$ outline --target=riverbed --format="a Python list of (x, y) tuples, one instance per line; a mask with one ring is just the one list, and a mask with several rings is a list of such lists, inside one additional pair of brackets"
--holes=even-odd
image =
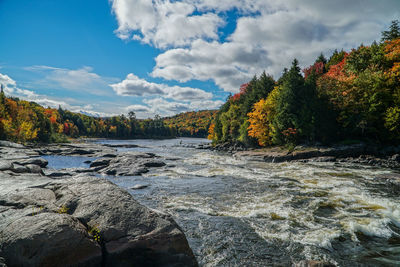
[[(166, 167), (153, 169), (141, 176), (102, 176), (126, 189), (141, 203), (149, 207), (171, 214), (183, 230), (198, 261), (201, 266), (259, 266), (274, 265), (289, 266), (293, 263), (303, 260), (317, 260), (332, 263), (339, 266), (400, 266), (400, 196), (390, 190), (379, 176), (391, 174), (394, 170), (355, 164), (327, 162), (321, 163), (268, 163), (243, 160), (224, 153), (195, 149), (197, 145), (208, 141), (204, 139), (181, 138), (168, 140), (130, 140), (126, 141), (108, 140), (95, 141), (103, 144), (116, 145), (126, 144), (139, 146), (132, 148), (118, 148), (118, 154), (128, 151), (149, 152), (154, 153), (167, 163)], [(51, 158), (49, 159), (49, 168), (60, 168), (60, 159)], [(73, 164), (83, 164), (84, 157)], [(143, 189), (130, 189), (134, 187)]]

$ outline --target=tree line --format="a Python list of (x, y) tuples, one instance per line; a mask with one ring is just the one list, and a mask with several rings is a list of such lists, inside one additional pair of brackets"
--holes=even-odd
[(313, 65), (301, 70), (298, 61), (294, 59), (290, 69), (284, 69), (281, 77), (275, 81), (273, 77), (264, 73), (241, 86), (239, 93), (228, 97), (227, 101), (219, 110), (209, 130), (209, 137), (214, 143), (231, 142), (240, 142), (248, 146), (291, 145), (302, 143), (323, 143), (327, 144), (345, 140), (361, 140), (381, 143), (396, 144), (400, 143), (400, 32), (399, 21), (393, 21), (389, 30), (382, 32), (382, 38), (379, 43), (375, 42), (368, 46), (362, 45), (348, 52), (336, 50), (328, 60), (322, 53), (316, 60)]
[(69, 111), (60, 107), (57, 109), (49, 107), (45, 108), (34, 102), (31, 102), (12, 97), (7, 97), (4, 92), (3, 87), (1, 85), (0, 98), (0, 139), (24, 143), (29, 142), (67, 142), (68, 138), (89, 137), (127, 139), (144, 138), (171, 138), (179, 136), (198, 137), (206, 137), (207, 131), (212, 119), (212, 111), (192, 112), (184, 113), (168, 118), (161, 118), (158, 114), (152, 119), (137, 119), (134, 112), (130, 112), (126, 115), (115, 116), (104, 118), (99, 118)]

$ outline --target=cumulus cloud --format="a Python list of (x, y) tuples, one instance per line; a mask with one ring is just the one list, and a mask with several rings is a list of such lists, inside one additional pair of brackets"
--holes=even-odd
[(211, 13), (206, 13), (199, 15), (193, 14), (195, 10), (195, 6), (187, 2), (172, 1), (125, 0), (113, 0), (112, 7), (118, 21), (119, 27), (116, 31), (118, 36), (122, 39), (133, 39), (140, 40), (145, 43), (150, 43), (160, 48), (164, 48), (171, 46), (188, 45), (193, 39), (203, 38), (218, 39), (218, 27), (223, 26), (223, 21), (217, 14)]
[(141, 96), (160, 95), (164, 97), (173, 99), (178, 100), (185, 100), (187, 101), (192, 100), (207, 99), (211, 99), (213, 95), (212, 94), (200, 89), (188, 87), (174, 86), (169, 86), (165, 84), (154, 83), (146, 81), (131, 73), (127, 75), (126, 79), (118, 83), (110, 85), (113, 89), (118, 95), (127, 96)]
[[(353, 1), (341, 0), (336, 1), (304, 0), (185, 0), (178, 1), (164, 0), (153, 1), (136, 0), (113, 0), (113, 7), (119, 26), (117, 32), (121, 38), (133, 38), (166, 50), (157, 56), (152, 76), (182, 82), (191, 80), (212, 81), (225, 91), (236, 92), (241, 83), (248, 81), (254, 74), (259, 74), (264, 70), (277, 77), (283, 68), (289, 66), (294, 57), (298, 58), (303, 66), (311, 64), (321, 51), (328, 55), (336, 48), (350, 49), (362, 43), (369, 43), (380, 38), (380, 32), (385, 29), (391, 20), (399, 17), (400, 1), (396, 0), (357, 0)], [(233, 32), (223, 40), (218, 36), (227, 22), (226, 10), (236, 12), (235, 20), (236, 26)]]
[(6, 94), (10, 94), (13, 93), (16, 88), (16, 82), (7, 75), (5, 74), (1, 74), (0, 72), (0, 83), (3, 87)]

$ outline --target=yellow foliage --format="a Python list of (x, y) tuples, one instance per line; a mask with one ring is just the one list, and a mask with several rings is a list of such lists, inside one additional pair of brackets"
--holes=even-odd
[(247, 114), (249, 118), (248, 120), (249, 124), (248, 131), (248, 135), (257, 139), (260, 146), (265, 146), (271, 144), (273, 134), (275, 130), (272, 123), (272, 119), (275, 115), (275, 108), (278, 95), (280, 91), (280, 87), (275, 87), (271, 92), (266, 99), (262, 99), (258, 102), (254, 104), (252, 112)]
[(33, 129), (34, 127), (32, 123), (28, 121), (23, 121), (25, 122), (22, 122), (19, 128), (18, 135), (20, 140), (27, 141), (29, 141), (35, 139), (37, 136), (38, 129)]

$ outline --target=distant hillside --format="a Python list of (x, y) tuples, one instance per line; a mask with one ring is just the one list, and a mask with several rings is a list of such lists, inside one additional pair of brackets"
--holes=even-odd
[(165, 126), (167, 127), (176, 129), (177, 136), (186, 137), (206, 137), (208, 134), (208, 130), (211, 123), (215, 118), (217, 110), (201, 110), (203, 111), (181, 113), (171, 117), (167, 117), (163, 119)]
[(0, 96), (0, 140), (9, 140), (17, 142), (66, 142), (67, 138), (88, 137), (95, 137), (125, 139), (148, 138), (171, 138), (180, 136), (197, 137), (205, 137), (207, 133), (211, 120), (214, 118), (216, 111), (210, 111), (190, 112), (181, 114), (168, 118), (162, 118), (158, 115), (153, 119), (136, 119), (135, 115), (132, 111), (128, 116), (123, 115), (104, 118), (94, 117), (61, 109), (45, 108), (35, 103), (6, 96), (1, 89)]

